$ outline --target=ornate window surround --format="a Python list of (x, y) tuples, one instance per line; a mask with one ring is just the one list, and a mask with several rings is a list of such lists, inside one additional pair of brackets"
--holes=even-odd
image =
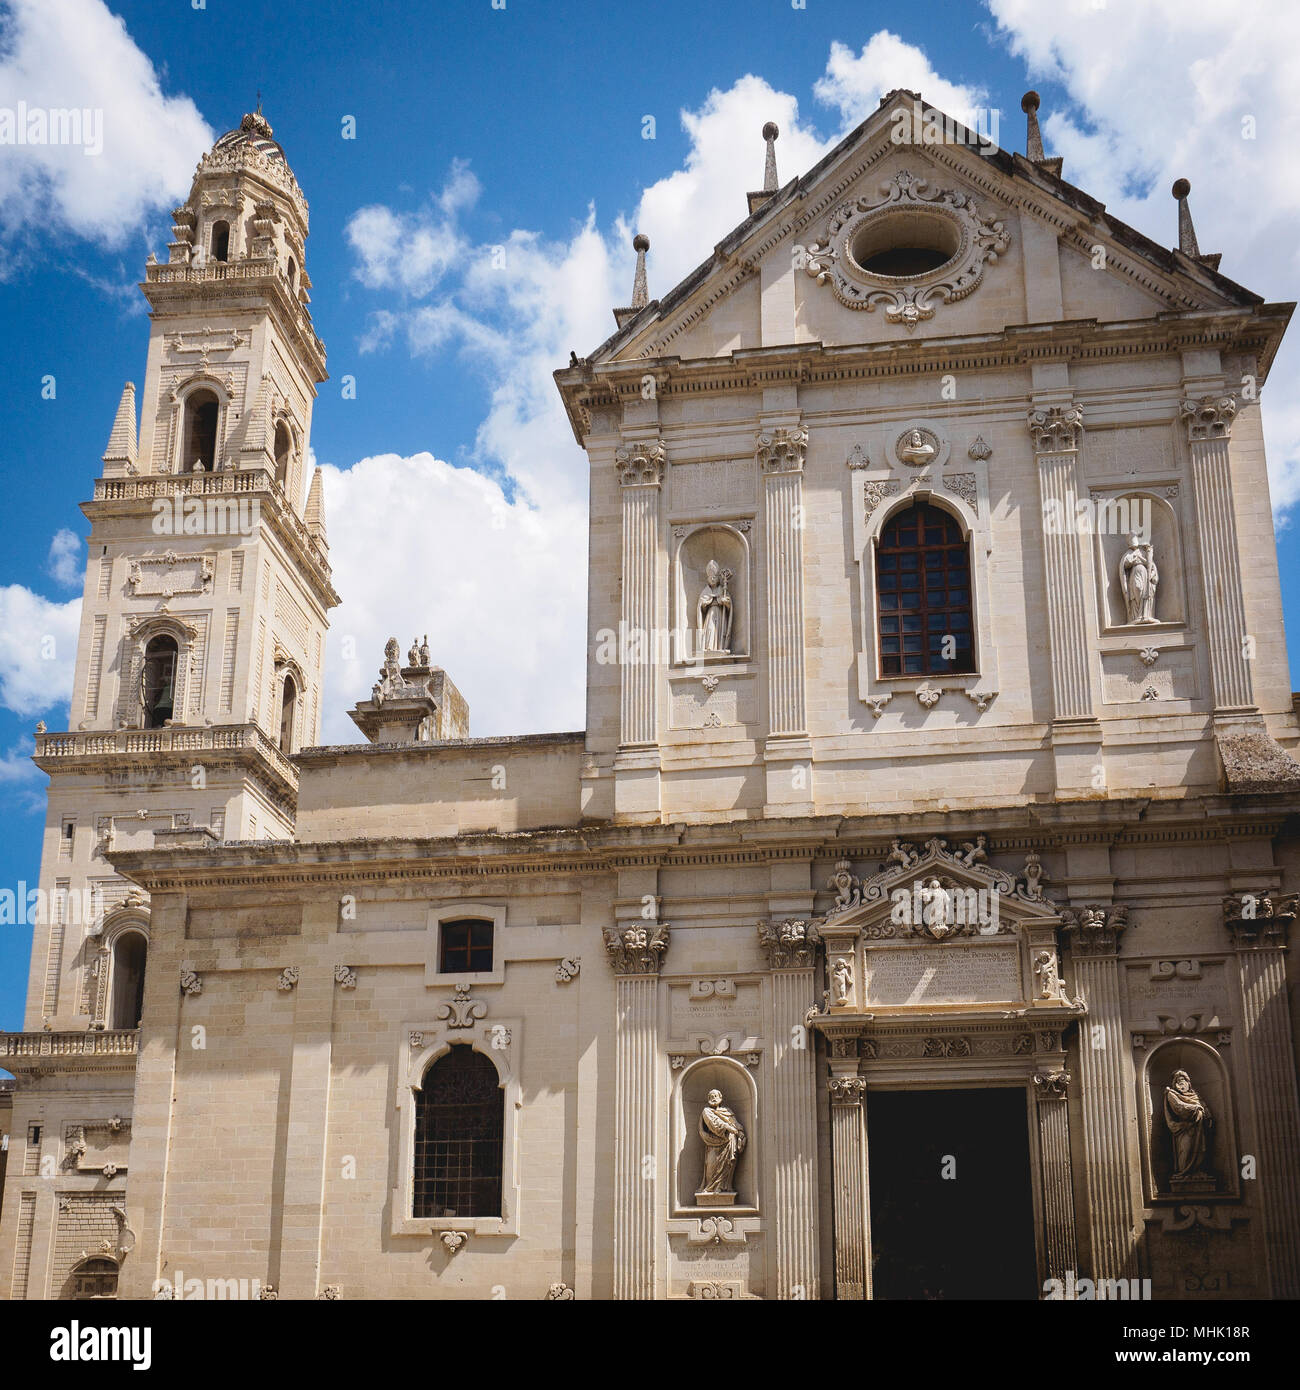
[[(122, 682), (119, 692), (117, 720), (119, 728), (143, 729), (144, 715), (139, 689), (145, 650), (150, 640), (161, 635), (172, 637), (177, 642), (177, 665), (173, 695), (173, 708), (184, 714), (190, 694), (189, 684), (193, 674), (193, 659), (199, 630), (176, 614), (157, 613), (140, 616), (129, 621), (123, 638), (121, 666)], [(185, 719), (172, 717), (172, 725), (184, 725)]]
[[(518, 1236), (520, 1203), (519, 1118), (523, 1103), (520, 1076), (523, 1020), (515, 1018), (483, 1018), (464, 1028), (455, 1027), (455, 1018), (442, 1020), (405, 1022), (401, 1025), (395, 1104), (397, 1111), (397, 1182), (391, 1193), (390, 1233), (395, 1236), (430, 1236), (444, 1230), (463, 1231), (475, 1237)], [(503, 1217), (413, 1217), (416, 1098), (429, 1066), (456, 1046), (470, 1045), (494, 1062), (504, 1094), (504, 1125), (502, 1179)]]
[[(946, 488), (936, 468), (928, 475), (909, 479), (898, 474), (866, 478), (862, 469), (852, 472), (854, 558), (859, 565), (861, 614), (858, 641), (858, 697), (863, 703), (932, 683), (954, 691), (999, 690), (998, 665), (991, 610), (989, 557), (992, 550), (986, 473), (982, 464), (971, 463), (966, 470), (976, 472), (978, 511), (964, 498)], [(958, 522), (969, 549), (972, 615), (974, 623), (974, 672), (948, 675), (881, 675), (879, 668), (879, 644), (876, 559), (881, 532), (891, 516), (920, 499), (946, 509)], [(868, 513), (869, 490), (884, 484), (896, 484), (894, 492), (882, 495)]]
[(86, 959), (82, 968), (96, 971), (90, 999), (90, 1015), (93, 1022), (106, 1026), (113, 987), (114, 949), (119, 938), (127, 932), (136, 932), (144, 937), (146, 944), (146, 962), (150, 935), (150, 913), (147, 907), (122, 905), (105, 917), (101, 932), (96, 936), (88, 936), (86, 940)]

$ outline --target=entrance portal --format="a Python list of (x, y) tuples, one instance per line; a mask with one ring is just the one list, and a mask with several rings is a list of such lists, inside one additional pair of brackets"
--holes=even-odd
[(1034, 1299), (1038, 1298), (1026, 1092), (1017, 1088), (867, 1092), (868, 1146), (874, 1299)]

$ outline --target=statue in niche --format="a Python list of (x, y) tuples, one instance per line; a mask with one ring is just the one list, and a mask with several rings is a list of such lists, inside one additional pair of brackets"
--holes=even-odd
[(697, 626), (699, 634), (700, 651), (708, 653), (730, 653), (731, 639), (733, 620), (733, 602), (727, 588), (734, 574), (731, 570), (720, 567), (716, 560), (710, 560), (706, 566), (705, 581), (697, 603)]
[(1172, 1137), (1173, 1157), (1171, 1183), (1212, 1180), (1212, 1174), (1205, 1172), (1204, 1165), (1213, 1118), (1208, 1107), (1194, 1089), (1188, 1071), (1180, 1069), (1173, 1073), (1170, 1085), (1165, 1088), (1164, 1113), (1165, 1121)]
[(1152, 624), (1157, 621), (1154, 610), (1159, 577), (1152, 546), (1149, 542), (1143, 543), (1137, 533), (1128, 537), (1129, 547), (1121, 558), (1119, 566), (1119, 581), (1126, 605), (1126, 621), (1130, 624)]
[(735, 1200), (734, 1175), (738, 1159), (746, 1144), (745, 1131), (733, 1111), (724, 1104), (720, 1090), (714, 1089), (707, 1094), (706, 1104), (701, 1113), (698, 1128), (699, 1136), (705, 1146), (704, 1180), (697, 1196), (723, 1197)]

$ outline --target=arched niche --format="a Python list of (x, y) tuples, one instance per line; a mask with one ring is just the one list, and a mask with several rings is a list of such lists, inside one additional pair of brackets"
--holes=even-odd
[[(747, 658), (751, 651), (750, 558), (748, 540), (740, 529), (723, 523), (710, 523), (693, 527), (679, 541), (674, 564), (677, 661), (724, 661)], [(730, 628), (723, 651), (709, 649), (700, 632), (700, 600), (708, 585), (709, 562), (717, 563), (719, 582), (730, 599)]]
[[(1191, 1203), (1239, 1196), (1240, 1171), (1235, 1128), (1235, 1114), (1228, 1071), (1218, 1050), (1203, 1039), (1176, 1036), (1153, 1047), (1142, 1066), (1142, 1113), (1145, 1131), (1145, 1166), (1149, 1199), (1156, 1202), (1179, 1201)], [(1174, 1142), (1165, 1115), (1166, 1091), (1178, 1071), (1185, 1071), (1197, 1096), (1208, 1107), (1211, 1118), (1202, 1166), (1214, 1183), (1195, 1181), (1174, 1182)]]
[[(1107, 629), (1126, 628), (1135, 631), (1185, 625), (1187, 611), (1181, 538), (1177, 515), (1167, 499), (1150, 490), (1134, 489), (1092, 496), (1091, 520), (1101, 579), (1102, 611)], [(1155, 591), (1154, 623), (1130, 624), (1120, 577), (1121, 560), (1130, 548), (1130, 536), (1136, 533), (1152, 547), (1158, 578)]]
[(702, 1185), (704, 1169), (704, 1145), (698, 1134), (700, 1116), (711, 1090), (721, 1091), (724, 1105), (730, 1107), (746, 1134), (746, 1144), (738, 1159), (733, 1180), (736, 1192), (734, 1205), (707, 1209), (713, 1211), (753, 1213), (758, 1207), (758, 1099), (755, 1081), (748, 1068), (728, 1057), (706, 1057), (695, 1060), (680, 1073), (676, 1090), (676, 1136), (673, 1191), (678, 1210), (701, 1211), (695, 1195)]

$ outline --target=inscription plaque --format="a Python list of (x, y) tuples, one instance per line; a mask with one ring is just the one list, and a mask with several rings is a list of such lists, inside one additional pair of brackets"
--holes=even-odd
[(868, 1004), (901, 1005), (1016, 1002), (1022, 998), (1018, 947), (1008, 945), (975, 945), (968, 947), (947, 946), (922, 948), (872, 948), (866, 952), (866, 998)]

